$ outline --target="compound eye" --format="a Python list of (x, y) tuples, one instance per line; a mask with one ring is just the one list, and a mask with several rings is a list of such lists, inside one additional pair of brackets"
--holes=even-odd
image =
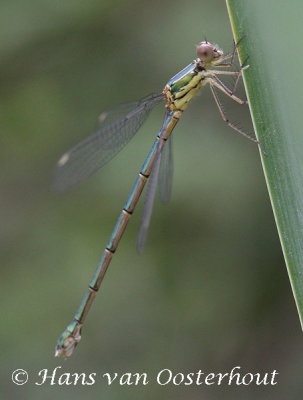
[(197, 55), (200, 59), (202, 61), (211, 61), (216, 55), (212, 46), (211, 45), (211, 44), (204, 42), (202, 42), (197, 46), (196, 51)]

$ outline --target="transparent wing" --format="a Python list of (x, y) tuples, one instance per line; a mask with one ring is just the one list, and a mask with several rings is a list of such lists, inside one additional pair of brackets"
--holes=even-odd
[(147, 236), (154, 204), (155, 195), (157, 187), (159, 173), (162, 153), (160, 148), (156, 157), (152, 171), (149, 180), (145, 199), (143, 208), (143, 212), (138, 233), (137, 240), (137, 244), (136, 248), (138, 253), (141, 254), (143, 251)]
[(120, 106), (113, 111), (102, 112), (99, 117), (100, 128), (94, 133), (87, 137), (61, 156), (55, 168), (54, 189), (57, 191), (62, 192), (83, 181), (113, 158), (127, 143), (133, 137), (145, 120), (155, 105), (163, 101), (162, 94), (153, 94), (139, 101)]
[(166, 144), (162, 150), (159, 176), (158, 193), (161, 201), (164, 203), (168, 202), (170, 200), (172, 188), (173, 172), (173, 136), (171, 135), (168, 139)]

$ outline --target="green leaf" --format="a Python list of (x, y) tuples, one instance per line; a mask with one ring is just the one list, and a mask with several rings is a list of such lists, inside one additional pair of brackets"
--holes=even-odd
[(292, 288), (302, 327), (303, 325), (303, 143), (302, 119), (303, 115), (302, 103), (303, 83), (301, 70), (303, 63), (303, 54), (300, 40), (303, 36), (302, 20), (303, 10), (303, 2), (299, 0), (288, 2), (281, 0), (226, 0), (234, 35), (236, 41), (243, 37), (239, 47), (239, 54), (241, 63), (249, 56), (248, 63), (250, 67), (244, 71), (243, 75), (256, 135), (266, 153), (265, 155), (260, 152), (267, 185), (285, 259)]

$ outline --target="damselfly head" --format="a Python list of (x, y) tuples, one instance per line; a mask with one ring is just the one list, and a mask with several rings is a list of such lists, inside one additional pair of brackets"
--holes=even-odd
[(223, 55), (223, 52), (218, 46), (207, 41), (201, 41), (196, 47), (196, 53), (200, 60), (207, 63), (219, 58)]

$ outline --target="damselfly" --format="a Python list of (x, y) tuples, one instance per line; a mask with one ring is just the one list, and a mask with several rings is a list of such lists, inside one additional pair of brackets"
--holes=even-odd
[(231, 53), (226, 54), (216, 45), (205, 40), (198, 44), (196, 49), (197, 59), (191, 63), (169, 80), (160, 94), (153, 94), (140, 101), (123, 106), (119, 110), (123, 116), (111, 122), (111, 112), (100, 114), (104, 124), (98, 131), (88, 137), (65, 153), (59, 160), (56, 168), (55, 185), (59, 191), (64, 191), (73, 185), (81, 182), (104, 165), (121, 150), (135, 134), (143, 123), (154, 106), (164, 101), (166, 110), (163, 124), (140, 171), (130, 194), (123, 208), (95, 272), (86, 291), (83, 299), (72, 321), (60, 337), (57, 344), (55, 356), (70, 357), (81, 338), (81, 329), (113, 256), (117, 249), (119, 242), (128, 222), (134, 211), (146, 183), (151, 175), (147, 192), (147, 200), (144, 205), (143, 216), (139, 232), (137, 247), (138, 251), (142, 251), (150, 221), (159, 174), (159, 170), (164, 168), (165, 178), (161, 180), (161, 193), (164, 200), (169, 197), (172, 172), (171, 141), (170, 135), (190, 102), (205, 85), (209, 85), (222, 118), (230, 127), (254, 142), (258, 144), (257, 140), (246, 133), (228, 120), (217, 93), (217, 89), (240, 104), (247, 104), (246, 100), (242, 100), (234, 94), (234, 88), (230, 89), (219, 79), (217, 75), (227, 75), (236, 77), (235, 87), (244, 68), (242, 65), (239, 71), (231, 71), (216, 69), (233, 67), (237, 48), (237, 44)]

